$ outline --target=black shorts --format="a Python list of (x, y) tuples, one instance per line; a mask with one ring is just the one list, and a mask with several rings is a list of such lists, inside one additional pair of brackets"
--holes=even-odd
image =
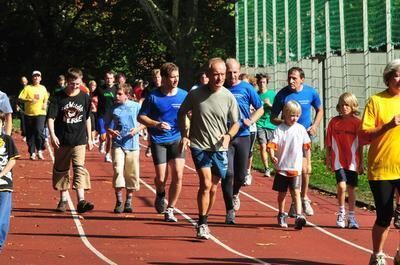
[(354, 171), (348, 170), (342, 168), (340, 169), (335, 171), (336, 181), (337, 183), (342, 182), (346, 182), (346, 184), (351, 186), (356, 187), (358, 186), (358, 173)]
[(287, 192), (288, 188), (291, 190), (300, 189), (302, 180), (301, 175), (300, 175), (293, 177), (288, 177), (277, 173), (275, 176), (272, 189), (275, 191), (282, 192)]
[(400, 179), (395, 180), (382, 180), (374, 181), (370, 180), (369, 183), (370, 188), (373, 195), (376, 209), (376, 219), (375, 224), (381, 227), (385, 228), (390, 226), (390, 223), (393, 216), (394, 209), (393, 204), (394, 195), (396, 188), (399, 193), (400, 191)]
[(178, 141), (157, 144), (152, 142), (151, 144), (151, 148), (153, 160), (154, 165), (164, 164), (168, 162), (173, 159), (180, 158), (185, 158), (185, 152), (180, 152), (179, 147), (180, 140), (176, 140)]

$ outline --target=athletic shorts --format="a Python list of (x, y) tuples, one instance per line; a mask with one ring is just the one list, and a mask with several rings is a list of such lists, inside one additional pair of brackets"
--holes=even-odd
[(272, 140), (274, 130), (263, 128), (257, 128), (257, 139), (259, 143), (260, 144), (264, 144), (268, 143), (268, 141)]
[(382, 180), (374, 181), (370, 180), (369, 183), (370, 188), (373, 195), (376, 209), (376, 217), (375, 224), (381, 227), (385, 228), (389, 227), (393, 216), (394, 209), (393, 202), (395, 192), (396, 188), (399, 193), (400, 191), (400, 178), (395, 180)]
[(226, 177), (228, 166), (228, 159), (226, 151), (206, 151), (195, 148), (191, 148), (192, 157), (196, 170), (203, 168), (211, 168), (212, 174), (223, 179)]
[(346, 184), (351, 186), (356, 187), (358, 186), (358, 173), (354, 171), (348, 170), (342, 168), (340, 169), (335, 171), (336, 179), (336, 181), (337, 183), (342, 182), (346, 182)]
[(98, 120), (98, 133), (100, 134), (104, 134), (106, 133), (108, 128), (110, 124), (110, 120), (107, 118), (103, 116), (102, 117), (98, 117), (97, 122)]
[(176, 141), (156, 144), (157, 143), (151, 143), (151, 148), (153, 160), (154, 165), (158, 165), (167, 163), (168, 162), (173, 159), (181, 158), (185, 158), (185, 152), (180, 152), (179, 147), (180, 140)]
[(293, 177), (288, 177), (277, 173), (275, 176), (272, 189), (275, 191), (282, 192), (287, 192), (288, 188), (292, 190), (299, 189), (301, 188), (301, 175), (300, 175)]

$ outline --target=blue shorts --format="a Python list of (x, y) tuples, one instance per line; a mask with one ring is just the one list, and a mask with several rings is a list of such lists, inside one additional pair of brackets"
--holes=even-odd
[(212, 174), (223, 179), (226, 177), (228, 166), (228, 159), (226, 151), (206, 151), (195, 148), (191, 148), (192, 157), (196, 170), (203, 168), (211, 168)]
[(358, 185), (358, 173), (354, 171), (348, 170), (342, 168), (340, 169), (335, 171), (336, 181), (337, 183), (342, 182), (346, 182), (346, 184), (351, 186), (353, 187), (357, 187)]
[(98, 117), (98, 133), (101, 134), (106, 134), (108, 128), (110, 124), (110, 120), (103, 116), (102, 117)]

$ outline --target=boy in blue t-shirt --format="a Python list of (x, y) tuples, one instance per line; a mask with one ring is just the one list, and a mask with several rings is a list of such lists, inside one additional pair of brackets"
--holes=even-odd
[(16, 163), (15, 159), (19, 157), (18, 151), (12, 138), (8, 135), (2, 134), (5, 123), (6, 115), (0, 111), (0, 158), (1, 156), (0, 163), (0, 254), (2, 250), (9, 230), (10, 219), (12, 204), (12, 196), (13, 186), (12, 169)]
[[(140, 190), (139, 173), (139, 132), (145, 128), (145, 126), (138, 123), (137, 118), (140, 107), (139, 103), (132, 101), (128, 99), (132, 89), (129, 84), (123, 84), (117, 88), (116, 95), (116, 105), (113, 106), (111, 122), (108, 131), (112, 138), (112, 156), (114, 173), (113, 182), (116, 198), (116, 204), (114, 209), (114, 213), (120, 213), (124, 212), (129, 213), (133, 212), (132, 202), (133, 192)], [(122, 189), (126, 188), (126, 200), (124, 206), (122, 206)]]

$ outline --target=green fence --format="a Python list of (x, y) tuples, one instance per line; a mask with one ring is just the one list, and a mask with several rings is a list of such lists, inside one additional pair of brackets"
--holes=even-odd
[(251, 67), (267, 66), (275, 63), (283, 63), (326, 54), (328, 48), (333, 53), (340, 54), (348, 51), (353, 52), (361, 52), (366, 50), (365, 43), (368, 43), (368, 50), (386, 52), (389, 44), (393, 46), (400, 45), (400, 0), (360, 0), (354, 1), (342, 0), (240, 0), (236, 3), (237, 53), (237, 57), (242, 64)]

